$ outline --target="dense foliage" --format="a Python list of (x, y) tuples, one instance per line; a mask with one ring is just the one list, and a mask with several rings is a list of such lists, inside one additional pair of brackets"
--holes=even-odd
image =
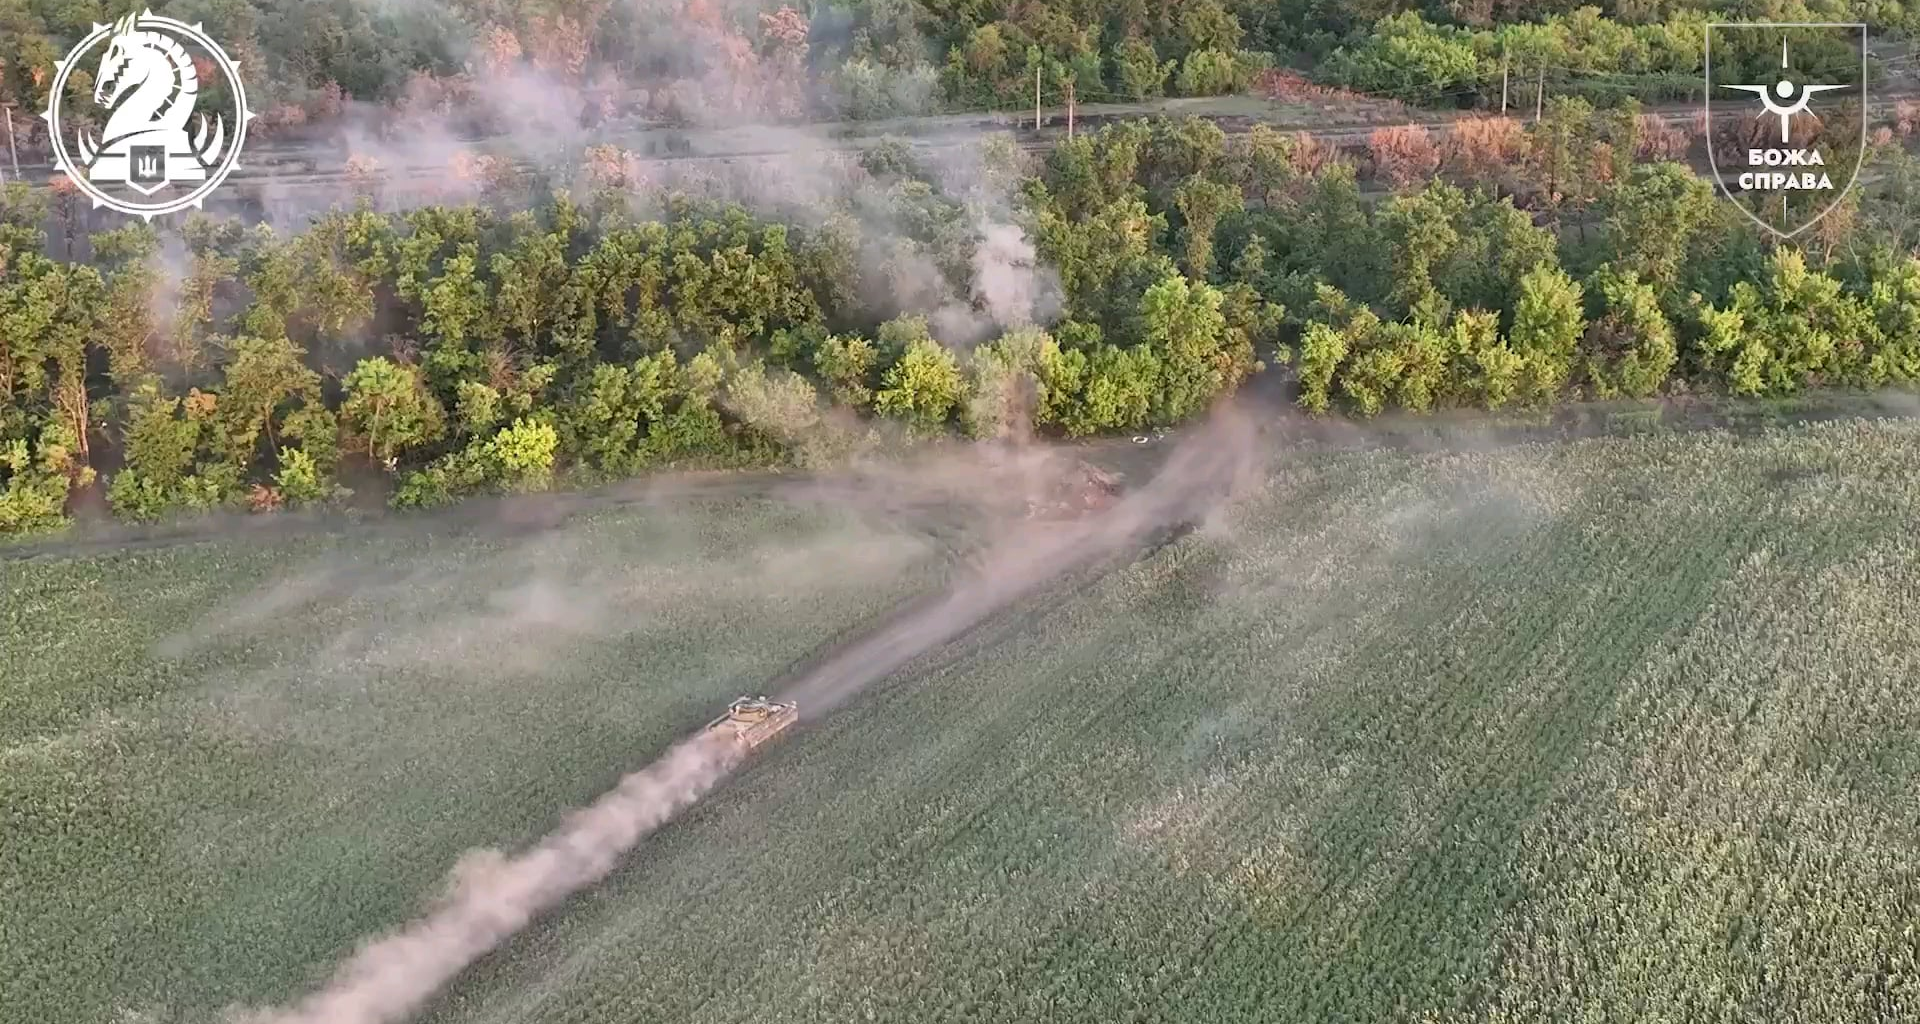
[[(68, 494), (88, 491), (97, 465), (111, 470), (104, 495), (117, 514), (137, 519), (243, 501), (261, 509), (333, 499), (343, 473), (389, 488), (400, 506), (436, 504), (479, 490), (525, 490), (626, 476), (651, 467), (809, 462), (859, 438), (825, 406), (892, 419), (910, 434), (957, 428), (985, 436), (1027, 413), (1040, 427), (1080, 433), (1178, 422), (1254, 371), (1254, 334), (1273, 318), (1257, 296), (1188, 279), (1160, 249), (1161, 217), (1141, 212), (1125, 251), (1108, 249), (1068, 286), (1061, 341), (1030, 324), (1017, 302), (990, 318), (977, 277), (991, 272), (1050, 297), (1060, 289), (1044, 269), (990, 247), (1022, 236), (1014, 224), (970, 223), (966, 195), (938, 191), (897, 151), (850, 170), (868, 200), (805, 228), (753, 218), (744, 208), (670, 197), (658, 219), (635, 219), (624, 196), (603, 190), (587, 208), (559, 194), (536, 212), (496, 214), (490, 205), (422, 208), (402, 215), (336, 211), (295, 236), (200, 220), (167, 241), (138, 225), (93, 237), (94, 263), (65, 263), (41, 256), (43, 208), (21, 188), (9, 193), (0, 281), (0, 362), (9, 530), (57, 525)], [(1047, 245), (1108, 243), (1104, 231), (1070, 226), (1048, 212)], [(977, 337), (997, 316), (1017, 328), (994, 340)]]
[[(1909, 1020), (1919, 992), (1915, 673), (1920, 640), (1920, 440), (1910, 422), (1765, 433), (1586, 441), (1478, 453), (1296, 452), (1220, 523), (1135, 564), (1042, 593), (772, 746), (677, 824), (649, 838), (604, 885), (547, 915), (450, 986), (425, 1021), (1380, 1021), (1730, 1024)], [(931, 577), (857, 520), (822, 532), (758, 502), (610, 515), (527, 542), (374, 529), (271, 543), (234, 538), (164, 550), (9, 564), (0, 615), (20, 625), (0, 690), (0, 868), (10, 916), (0, 949), (0, 1021), (23, 1024), (212, 1020), (231, 1004), (282, 1005), (319, 983), (362, 937), (410, 921), (448, 885), (448, 869), (472, 847), (522, 848), (685, 732)]]
[[(1528, 4), (1525, 11), (1499, 11), (1497, 20), (1443, 17), (1413, 9), (1382, 19), (1331, 54), (1316, 72), (1323, 80), (1357, 90), (1426, 105), (1498, 107), (1505, 90), (1512, 105), (1531, 104), (1538, 88), (1606, 103), (1630, 96), (1648, 101), (1696, 101), (1700, 95), (1708, 21), (1851, 22), (1860, 20), (1862, 4), (1816, 3), (1618, 4), (1612, 14), (1590, 5)], [(1859, 73), (1857, 51), (1838, 37), (1801, 33), (1794, 67), (1825, 81), (1850, 81)], [(1773, 63), (1740, 33), (1722, 34), (1715, 42), (1716, 74), (1733, 81), (1757, 80)], [(1910, 30), (1920, 22), (1920, 8), (1881, 3), (1869, 14)]]
[[(431, 0), (394, 4), (347, 0), (159, 0), (155, 12), (200, 22), (248, 67), (263, 132), (337, 116), (350, 99), (430, 111), (509, 105), (540, 93), (551, 116), (597, 118), (616, 111), (707, 122), (806, 117), (881, 117), (942, 108), (1028, 107), (1038, 85), (1048, 105), (1061, 103), (1071, 88), (1079, 103), (1241, 92), (1270, 65), (1309, 69), (1325, 81), (1421, 103), (1497, 105), (1503, 72), (1596, 99), (1684, 97), (1697, 79), (1705, 20), (1870, 21), (1879, 30), (1911, 31), (1920, 21), (1920, 7), (1907, 0), (1629, 0), (1526, 2), (1513, 0), (1184, 0), (1177, 4), (1075, 0), (1006, 4), (953, 0), (850, 0), (794, 5), (781, 0)], [(43, 110), (55, 59), (90, 29), (135, 6), (123, 0), (0, 0), (0, 104)], [(17, 117), (17, 128), (31, 144), (39, 122)]]
[(1304, 408), (1369, 415), (1388, 409), (1539, 407), (1567, 395), (1641, 397), (1693, 389), (1776, 396), (1813, 386), (1909, 384), (1920, 367), (1920, 220), (1911, 213), (1920, 170), (1895, 144), (1874, 151), (1875, 189), (1822, 221), (1802, 248), (1779, 247), (1682, 165), (1654, 160), (1644, 118), (1561, 97), (1537, 124), (1479, 121), (1437, 147), (1396, 131), (1377, 134), (1365, 172), (1392, 194), (1364, 195), (1355, 164), (1308, 138), (1259, 129), (1232, 139), (1204, 120), (1124, 122), (1064, 143), (1034, 168), (1002, 137), (986, 140), (964, 181), (891, 144), (846, 167), (828, 209), (763, 214), (678, 193), (662, 197), (594, 187), (584, 203), (553, 193), (528, 212), (525, 188), (399, 214), (336, 210), (294, 235), (203, 220), (164, 238), (139, 225), (93, 236), (86, 264), (47, 258), (41, 202), (18, 187), (7, 193), (0, 228), (0, 532), (58, 527), (73, 504), (98, 494), (121, 517), (144, 520), (195, 508), (324, 504), (352, 489), (405, 506), (438, 504), (477, 491), (521, 491), (613, 479), (655, 467), (819, 464), (867, 443), (854, 417), (876, 417), (901, 437), (955, 429), (987, 437), (1018, 421), (1066, 437), (1176, 424), (1265, 367), (1287, 365)]

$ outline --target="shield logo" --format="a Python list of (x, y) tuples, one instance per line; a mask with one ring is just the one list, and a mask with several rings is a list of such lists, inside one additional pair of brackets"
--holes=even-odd
[(135, 145), (128, 148), (128, 167), (127, 182), (129, 186), (149, 196), (166, 185), (169, 180), (167, 172), (167, 148), (163, 145)]
[(1709, 160), (1718, 188), (1760, 226), (1785, 240), (1799, 234), (1833, 211), (1858, 179), (1866, 147), (1866, 25), (1862, 23), (1711, 23), (1706, 31), (1704, 124)]

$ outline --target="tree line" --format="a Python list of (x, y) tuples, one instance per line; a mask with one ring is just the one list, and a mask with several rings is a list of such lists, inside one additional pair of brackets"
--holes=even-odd
[(527, 210), (525, 192), (389, 215), (364, 206), (323, 215), (295, 235), (198, 218), (166, 237), (141, 224), (93, 235), (85, 263), (47, 256), (45, 196), (13, 185), (0, 211), (0, 531), (57, 527), (78, 500), (97, 494), (118, 516), (138, 520), (221, 506), (283, 507), (342, 498), (344, 480), (385, 490), (399, 507), (434, 505), (480, 491), (523, 491), (623, 477), (655, 467), (807, 464), (864, 441), (863, 415), (904, 436), (956, 429), (991, 434), (1031, 402), (1029, 367), (1049, 367), (1042, 420), (1073, 433), (1181, 420), (1254, 370), (1253, 344), (1216, 288), (1183, 277), (1147, 234), (1124, 263), (1136, 290), (1127, 301), (1104, 295), (1068, 346), (1026, 321), (972, 348), (934, 336), (956, 294), (975, 323), (983, 316), (970, 282), (982, 237), (962, 196), (943, 193), (898, 149), (873, 154), (859, 173), (867, 222), (849, 204), (805, 227), (755, 216), (741, 206), (672, 195), (642, 219), (630, 193), (602, 188), (583, 203), (557, 192)]
[[(1538, 93), (1579, 97), (1605, 107), (1627, 98), (1650, 102), (1696, 101), (1700, 95), (1709, 25), (1713, 22), (1857, 22), (1863, 5), (1839, 3), (1761, 2), (1700, 5), (1667, 4), (1661, 18), (1650, 18), (1653, 6), (1637, 7), (1643, 20), (1609, 16), (1598, 6), (1556, 9), (1554, 4), (1537, 5), (1525, 19), (1437, 17), (1412, 8), (1382, 19), (1328, 54), (1314, 72), (1322, 82), (1418, 105), (1454, 108), (1498, 109), (1502, 101), (1530, 107)], [(1837, 34), (1802, 33), (1796, 36), (1795, 68), (1811, 80), (1848, 82), (1860, 75), (1858, 47)], [(1777, 62), (1777, 39), (1754, 34), (1721, 32), (1714, 39), (1716, 73), (1728, 81), (1764, 80)], [(1920, 9), (1897, 3), (1866, 4), (1879, 26), (1909, 33), (1920, 24)], [(1615, 13), (1624, 15), (1636, 5), (1619, 4)]]
[[(1697, 85), (1706, 20), (1869, 21), (1878, 29), (1909, 33), (1920, 25), (1920, 7), (1903, 0), (1604, 0), (1599, 4), (1556, 0), (1184, 0), (1177, 4), (1051, 0), (1000, 6), (964, 0), (842, 0), (803, 6), (769, 0), (449, 0), (384, 5), (345, 0), (153, 0), (154, 11), (200, 23), (250, 70), (259, 131), (269, 134), (338, 115), (348, 98), (441, 115), (473, 107), (476, 96), (533, 89), (520, 76), (566, 87), (586, 120), (622, 113), (717, 122), (830, 117), (863, 118), (1032, 104), (1037, 85), (1051, 106), (1071, 93), (1081, 103), (1246, 91), (1267, 68), (1298, 68), (1323, 83), (1417, 104), (1497, 107), (1503, 81), (1543, 82), (1560, 95), (1580, 95), (1603, 104), (1629, 95), (1652, 101), (1688, 96)], [(127, 0), (0, 0), (0, 103), (18, 107), (15, 129), (29, 146), (36, 144), (55, 60), (92, 28), (138, 6)], [(90, 69), (80, 70), (75, 88), (89, 88)]]
[[(663, 466), (817, 465), (881, 436), (959, 431), (989, 437), (1016, 421), (1068, 438), (1179, 423), (1265, 369), (1286, 377), (1306, 410), (1367, 416), (1389, 409), (1540, 407), (1563, 398), (1710, 390), (1768, 396), (1831, 383), (1867, 387), (1912, 381), (1920, 369), (1920, 171), (1897, 144), (1874, 150), (1874, 190), (1855, 194), (1796, 247), (1779, 246), (1682, 164), (1614, 161), (1604, 141), (1630, 121), (1545, 119), (1524, 129), (1494, 189), (1460, 156), (1386, 194), (1363, 191), (1354, 163), (1311, 139), (1260, 128), (1232, 140), (1203, 119), (1122, 122), (1065, 143), (1035, 164), (1001, 135), (979, 147), (980, 175), (958, 190), (905, 146), (866, 152), (831, 209), (807, 218), (758, 215), (737, 204), (600, 186), (533, 199), (525, 189), (400, 213), (336, 209), (295, 234), (200, 218), (165, 236), (141, 224), (94, 235), (85, 262), (48, 256), (44, 196), (11, 187), (0, 217), (0, 530), (52, 528), (96, 496), (119, 516), (143, 521), (194, 508), (320, 504), (369, 487), (402, 507), (617, 478)], [(1030, 315), (992, 315), (978, 278), (996, 230), (1031, 240), (1031, 263), (1006, 265), (1058, 300)], [(985, 195), (1015, 195), (1000, 225), (981, 219)]]

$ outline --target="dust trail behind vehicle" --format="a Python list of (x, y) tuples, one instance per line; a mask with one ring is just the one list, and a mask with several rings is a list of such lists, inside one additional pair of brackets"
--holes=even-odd
[(631, 774), (590, 806), (573, 813), (561, 827), (525, 853), (505, 860), (489, 852), (470, 854), (455, 868), (452, 889), (436, 909), (398, 930), (369, 941), (339, 967), (330, 985), (287, 1009), (238, 1013), (235, 1019), (252, 1024), (376, 1024), (405, 1020), (462, 970), (569, 895), (605, 877), (641, 839), (711, 790), (743, 757), (740, 747), (704, 733), (681, 743), (646, 768)]
[(1143, 547), (1162, 529), (1194, 521), (1230, 494), (1255, 465), (1254, 427), (1237, 411), (1223, 410), (1204, 428), (1183, 439), (1154, 477), (1099, 515), (1068, 523), (1030, 522), (1017, 525), (979, 556), (974, 569), (952, 587), (905, 615), (834, 652), (779, 693), (780, 699), (798, 702), (802, 719), (819, 717), (914, 658), (961, 636), (988, 616), (1065, 573), (1098, 559)]
[[(647, 768), (637, 771), (526, 852), (508, 858), (493, 850), (470, 853), (456, 866), (449, 892), (440, 904), (412, 923), (368, 941), (340, 966), (326, 987), (288, 1008), (240, 1011), (231, 1016), (242, 1024), (393, 1024), (415, 1013), (460, 972), (573, 893), (604, 879), (641, 840), (712, 790), (745, 756), (745, 747), (705, 731), (673, 747)], [(817, 718), (913, 659), (964, 634), (994, 612), (1064, 573), (1098, 558), (1146, 544), (1163, 527), (1190, 522), (1231, 492), (1251, 466), (1253, 431), (1245, 417), (1225, 412), (1180, 444), (1150, 483), (1098, 515), (1070, 523), (1018, 523), (980, 556), (975, 566), (944, 594), (832, 653), (781, 695), (799, 703), (802, 718)]]

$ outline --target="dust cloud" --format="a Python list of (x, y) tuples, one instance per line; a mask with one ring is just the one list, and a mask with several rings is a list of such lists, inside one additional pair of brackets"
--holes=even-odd
[(466, 967), (571, 894), (607, 876), (623, 854), (681, 810), (705, 796), (738, 762), (739, 755), (730, 743), (697, 736), (677, 746), (647, 768), (624, 777), (616, 788), (571, 816), (563, 826), (527, 852), (511, 858), (469, 854), (455, 874), (459, 880), (438, 908), (403, 928), (370, 941), (340, 966), (330, 984), (287, 1010), (243, 1011), (229, 1016), (237, 1024), (386, 1024), (406, 1019)]
[(1016, 525), (978, 556), (971, 571), (923, 608), (834, 654), (780, 694), (780, 699), (798, 702), (803, 719), (822, 715), (915, 658), (961, 635), (991, 614), (1066, 573), (1108, 557), (1136, 550), (1166, 528), (1199, 524), (1209, 511), (1252, 478), (1258, 468), (1255, 422), (1231, 405), (1220, 409), (1205, 426), (1182, 439), (1156, 475), (1100, 515), (1064, 523), (1035, 522)]
[[(643, 839), (712, 790), (743, 757), (732, 744), (698, 734), (680, 743), (648, 767), (625, 777), (614, 790), (569, 817), (561, 827), (528, 851), (510, 857), (495, 851), (472, 851), (455, 866), (442, 903), (414, 922), (364, 943), (321, 990), (286, 1008), (233, 1011), (234, 1024), (389, 1024), (408, 1018), (467, 967), (573, 893), (600, 881)], [(1252, 420), (1228, 407), (1178, 444), (1152, 479), (1100, 513), (1064, 523), (1018, 520), (1007, 524), (946, 591), (830, 655), (779, 695), (799, 702), (804, 720), (818, 718), (922, 654), (938, 648), (1061, 574), (1140, 548), (1166, 528), (1192, 523), (1226, 499), (1256, 471), (1256, 430)], [(935, 473), (942, 478), (932, 489), (955, 486), (966, 472), (951, 460)]]
[[(856, 225), (864, 320), (924, 314), (940, 341), (959, 348), (978, 344), (1007, 329), (1052, 322), (1064, 304), (1057, 274), (1040, 260), (1017, 200), (1018, 175), (1007, 164), (1024, 159), (1007, 138), (967, 126), (894, 146), (946, 199), (963, 207), (968, 266), (946, 265), (916, 233), (913, 185), (894, 172), (864, 168), (855, 143), (836, 135), (836, 126), (775, 118), (792, 100), (792, 84), (741, 61), (740, 39), (677, 23), (679, 5), (653, 0), (626, 0), (640, 22), (666, 29), (658, 38), (637, 41), (636, 65), (679, 68), (685, 77), (642, 87), (605, 69), (593, 76), (560, 74), (529, 58), (498, 62), (477, 46), (453, 55), (471, 70), (456, 89), (458, 102), (422, 82), (394, 106), (347, 99), (334, 123), (307, 127), (299, 140), (261, 140), (261, 165), (282, 170), (251, 180), (248, 215), (282, 233), (298, 232), (315, 217), (364, 202), (384, 213), (400, 213), (426, 205), (483, 201), (510, 205), (516, 189), (489, 195), (497, 176), (526, 185), (528, 196), (565, 186), (578, 195), (596, 187), (621, 188), (635, 216), (657, 215), (666, 197), (677, 194), (740, 204), (758, 216), (815, 230), (838, 218)], [(580, 116), (610, 96), (654, 94), (669, 96), (681, 123), (672, 128), (610, 121), (589, 127)], [(622, 147), (687, 141), (725, 155), (646, 153)], [(430, 20), (456, 18), (452, 9), (434, 0), (390, 0)], [(837, 109), (845, 98), (821, 82), (823, 109)], [(178, 298), (161, 298), (156, 304), (171, 309)]]

